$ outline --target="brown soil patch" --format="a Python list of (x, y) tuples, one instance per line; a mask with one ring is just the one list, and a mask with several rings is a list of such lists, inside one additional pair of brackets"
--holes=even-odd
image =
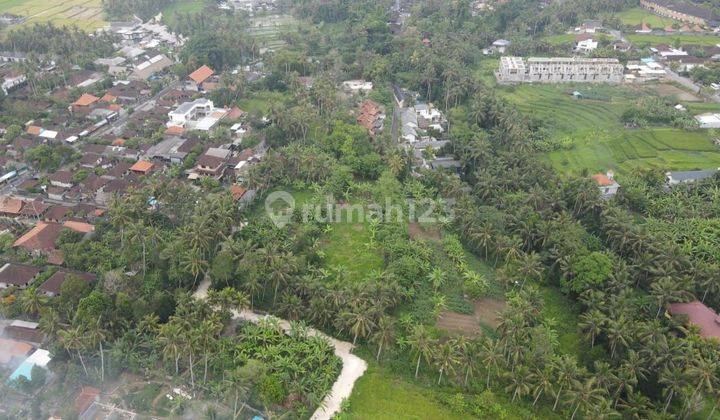
[(434, 241), (438, 241), (442, 239), (442, 234), (439, 228), (430, 228), (426, 229), (421, 226), (419, 222), (410, 222), (408, 226), (408, 232), (411, 238), (416, 239), (424, 239)]
[(651, 89), (660, 95), (666, 97), (673, 97), (680, 101), (686, 101), (690, 102), (695, 101), (700, 101), (701, 99), (697, 96), (690, 92), (689, 92), (670, 84), (657, 84), (651, 86)]
[(457, 313), (458, 312), (445, 311), (441, 313), (436, 324), (440, 328), (449, 331), (472, 336), (477, 335), (481, 332), (480, 323), (495, 330), (499, 324), (499, 313), (505, 309), (506, 303), (501, 300), (490, 298), (483, 298), (475, 303), (475, 309), (474, 314), (470, 315)]

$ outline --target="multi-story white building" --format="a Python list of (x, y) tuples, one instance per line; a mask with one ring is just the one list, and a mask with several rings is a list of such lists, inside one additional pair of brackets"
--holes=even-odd
[(169, 120), (166, 127), (179, 127), (206, 131), (211, 129), (216, 125), (219, 120), (227, 114), (227, 110), (223, 108), (215, 108), (213, 102), (205, 98), (201, 98), (190, 102), (185, 102), (172, 111), (168, 113)]
[(623, 66), (617, 59), (611, 58), (558, 57), (547, 58), (535, 57), (527, 58), (506, 56), (501, 58), (500, 67), (496, 75), (500, 82), (524, 82), (557, 83), (569, 82), (582, 83), (618, 83), (623, 81)]

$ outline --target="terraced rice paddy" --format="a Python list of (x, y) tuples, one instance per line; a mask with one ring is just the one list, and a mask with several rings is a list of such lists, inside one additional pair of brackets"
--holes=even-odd
[[(619, 119), (622, 113), (639, 95), (652, 94), (652, 87), (598, 86), (579, 85), (575, 86), (533, 85), (524, 85), (505, 89), (505, 96), (514, 103), (521, 112), (540, 120), (551, 130), (551, 135), (557, 138), (570, 137), (574, 143), (573, 149), (554, 151), (546, 154), (544, 158), (562, 173), (580, 173), (585, 170), (592, 172), (610, 169), (623, 173), (638, 168), (657, 168), (665, 170), (685, 170), (720, 167), (720, 149), (713, 144), (707, 131), (701, 130), (689, 132), (668, 127), (651, 127), (640, 129), (626, 129)], [(571, 94), (574, 89), (580, 91), (587, 99), (573, 99)]]
[(50, 22), (58, 26), (67, 25), (75, 25), (87, 31), (92, 31), (98, 28), (106, 25), (101, 5), (101, 0), (0, 0), (0, 11), (26, 17), (26, 19), (22, 24), (28, 24)]
[(273, 14), (271, 15), (257, 16), (251, 19), (250, 26), (247, 32), (258, 40), (260, 48), (274, 50), (284, 45), (285, 41), (280, 37), (284, 33), (296, 32), (297, 28), (297, 22), (291, 15), (283, 15)]

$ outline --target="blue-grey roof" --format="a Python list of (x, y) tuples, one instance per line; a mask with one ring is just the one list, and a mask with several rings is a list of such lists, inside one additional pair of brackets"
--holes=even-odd
[(681, 182), (690, 181), (694, 181), (706, 179), (711, 177), (716, 174), (719, 170), (714, 169), (712, 170), (682, 171), (670, 172), (668, 174), (673, 180)]

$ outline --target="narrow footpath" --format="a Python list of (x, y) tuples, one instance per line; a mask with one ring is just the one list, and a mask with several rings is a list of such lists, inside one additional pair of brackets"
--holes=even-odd
[[(320, 337), (326, 340), (333, 346), (335, 355), (342, 360), (342, 369), (331, 390), (311, 417), (311, 420), (329, 420), (336, 414), (340, 412), (343, 400), (350, 397), (354, 384), (363, 374), (367, 368), (367, 363), (351, 353), (353, 347), (351, 343), (338, 340), (323, 333), (313, 328), (308, 328), (308, 335)], [(239, 319), (256, 323), (269, 316), (258, 314), (249, 310), (233, 311), (233, 319)], [(210, 285), (210, 280), (206, 277), (200, 284), (193, 295), (194, 299), (205, 299)], [(279, 318), (279, 324), (285, 332), (291, 331), (290, 322)]]

